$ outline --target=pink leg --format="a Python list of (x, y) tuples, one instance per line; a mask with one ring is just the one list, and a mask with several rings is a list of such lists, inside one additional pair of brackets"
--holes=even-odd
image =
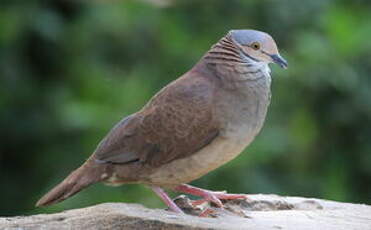
[(173, 201), (162, 188), (154, 186), (151, 186), (152, 189), (164, 202), (171, 210), (177, 213), (184, 213)]
[[(223, 203), (219, 199), (225, 200), (242, 199), (246, 199), (247, 197), (246, 195), (240, 194), (228, 194), (225, 192), (217, 192), (203, 189), (195, 187), (190, 185), (184, 184), (183, 184), (174, 188), (174, 190), (197, 196), (203, 197), (205, 201), (210, 201), (217, 205), (219, 207), (223, 207)], [(199, 202), (201, 203), (204, 201), (202, 200)]]

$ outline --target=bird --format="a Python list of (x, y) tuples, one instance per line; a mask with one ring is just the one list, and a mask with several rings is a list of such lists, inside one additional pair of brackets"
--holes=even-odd
[(214, 44), (190, 70), (163, 88), (156, 94), (138, 111), (124, 118), (113, 127), (97, 146), (95, 150), (82, 166), (69, 174), (64, 180), (45, 195), (36, 203), (37, 207), (50, 205), (61, 202), (90, 185), (100, 182), (110, 185), (141, 184), (148, 186), (160, 197), (170, 210), (179, 213), (184, 213), (167, 194), (166, 189), (197, 196), (222, 208), (222, 200), (246, 198), (244, 194), (231, 194), (203, 189), (190, 185), (190, 182), (203, 176), (235, 158), (252, 142), (263, 126), (271, 98), (271, 80), (269, 64), (274, 63), (285, 69), (289, 66), (287, 62), (280, 54), (275, 41), (268, 33), (251, 29), (229, 30), (218, 42)]

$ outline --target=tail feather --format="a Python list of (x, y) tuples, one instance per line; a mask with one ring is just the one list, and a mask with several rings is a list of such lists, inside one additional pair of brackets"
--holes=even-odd
[(93, 167), (89, 164), (86, 163), (71, 173), (68, 177), (46, 194), (36, 203), (36, 207), (52, 205), (60, 202), (68, 198), (73, 195), (92, 184), (101, 181), (103, 173), (101, 167)]

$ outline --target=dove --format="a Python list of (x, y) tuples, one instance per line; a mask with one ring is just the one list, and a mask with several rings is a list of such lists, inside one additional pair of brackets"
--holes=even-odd
[(286, 69), (288, 65), (286, 61), (279, 53), (276, 43), (269, 34), (255, 30), (231, 30), (207, 51), (205, 55), (187, 72), (166, 86), (153, 96), (141, 110), (124, 118), (112, 128), (99, 144), (87, 161), (37, 202), (36, 206), (44, 206), (61, 202), (90, 185), (100, 182), (110, 185), (141, 184), (149, 186), (164, 202), (173, 211), (179, 213), (183, 212), (166, 193), (166, 189), (198, 196), (222, 208), (222, 200), (246, 198), (246, 195), (212, 191), (195, 187), (188, 184), (235, 158), (251, 143), (262, 128), (271, 98), (271, 80), (269, 64), (273, 62)]

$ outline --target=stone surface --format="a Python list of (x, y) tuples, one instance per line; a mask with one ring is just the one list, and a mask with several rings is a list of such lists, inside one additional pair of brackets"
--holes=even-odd
[[(250, 195), (250, 200), (243, 200), (226, 202), (224, 210), (203, 203), (195, 208), (190, 207), (188, 198), (182, 196), (175, 200), (179, 203), (189, 215), (180, 215), (165, 210), (155, 209), (149, 209), (137, 204), (113, 203), (106, 203), (86, 208), (70, 210), (54, 214), (45, 214), (30, 216), (24, 216), (0, 218), (0, 229), (9, 230), (67, 230), (82, 229), (86, 230), (109, 229), (160, 229), (164, 230), (191, 229), (270, 229), (274, 230), (285, 229), (324, 229), (371, 230), (371, 206), (367, 205), (344, 203), (315, 199), (294, 197), (284, 197), (273, 195)], [(209, 217), (195, 217), (205, 208), (212, 210)]]

